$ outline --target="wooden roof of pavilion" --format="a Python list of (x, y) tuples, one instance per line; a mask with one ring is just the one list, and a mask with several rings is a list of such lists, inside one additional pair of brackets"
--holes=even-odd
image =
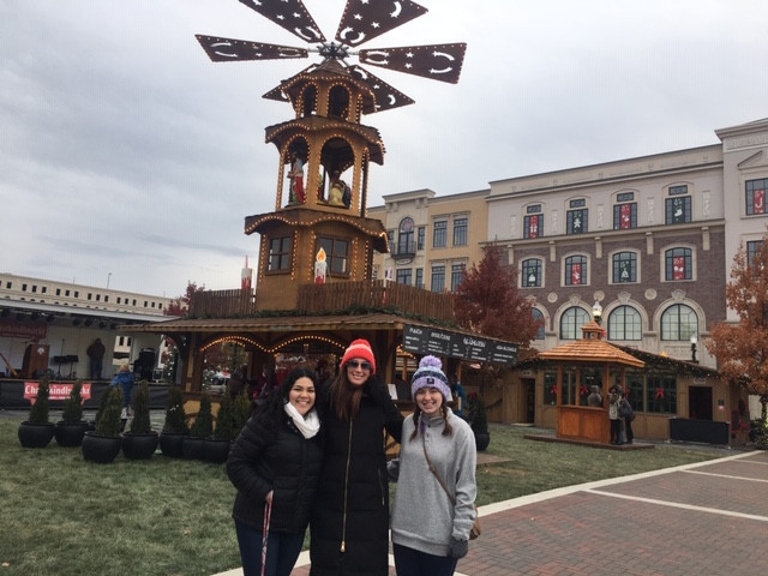
[(538, 358), (545, 361), (615, 364), (639, 368), (646, 366), (644, 361), (601, 339), (603, 330), (598, 323), (593, 320), (582, 326), (583, 338), (581, 339), (567, 342), (553, 349), (538, 353)]

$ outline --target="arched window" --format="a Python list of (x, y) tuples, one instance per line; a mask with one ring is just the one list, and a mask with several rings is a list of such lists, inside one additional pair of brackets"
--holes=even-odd
[(611, 312), (608, 319), (608, 339), (613, 340), (641, 340), (642, 332), (642, 320), (639, 312), (631, 306), (624, 305), (618, 307)]
[(542, 312), (536, 308), (532, 308), (532, 315), (534, 322), (540, 322), (540, 325), (535, 336), (535, 340), (545, 340), (545, 321), (544, 316)]
[(698, 318), (694, 310), (689, 306), (682, 304), (676, 304), (669, 307), (662, 313), (661, 320), (661, 339), (667, 341), (686, 341), (690, 339), (691, 335), (698, 334)]
[(560, 339), (565, 340), (574, 340), (580, 338), (582, 334), (581, 329), (583, 325), (589, 322), (590, 316), (588, 312), (580, 307), (576, 306), (567, 309), (562, 315), (560, 321)]

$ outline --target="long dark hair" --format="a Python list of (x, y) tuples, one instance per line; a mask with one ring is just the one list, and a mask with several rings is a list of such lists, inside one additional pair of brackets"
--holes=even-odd
[(313, 382), (316, 392), (316, 399), (319, 392), (319, 379), (317, 373), (311, 368), (300, 366), (290, 371), (280, 387), (269, 392), (261, 405), (257, 408), (255, 417), (261, 419), (266, 426), (272, 429), (276, 429), (282, 421), (284, 417), (284, 405), (288, 400), (290, 391), (297, 380), (303, 377), (307, 377)]
[(349, 381), (347, 374), (346, 365), (342, 365), (338, 374), (331, 384), (329, 390), (329, 399), (330, 407), (336, 417), (343, 421), (351, 421), (357, 416), (363, 392), (363, 386), (353, 386)]

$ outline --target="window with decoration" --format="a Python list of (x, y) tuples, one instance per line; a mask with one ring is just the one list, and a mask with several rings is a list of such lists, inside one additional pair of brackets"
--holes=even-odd
[(646, 404), (645, 411), (649, 413), (677, 414), (677, 377), (673, 374), (649, 374), (646, 379), (646, 389), (645, 400)]
[(691, 280), (693, 276), (693, 266), (692, 249), (679, 247), (670, 249), (665, 251), (665, 281), (678, 281)]
[(766, 200), (766, 196), (765, 192), (768, 185), (768, 179), (758, 179), (754, 180), (749, 180), (745, 182), (746, 203), (746, 215), (762, 215), (766, 213), (766, 209), (765, 204)]
[(564, 279), (564, 285), (569, 286), (586, 285), (588, 282), (588, 260), (586, 256), (580, 255), (566, 257), (564, 270), (565, 274)]
[(292, 246), (292, 236), (285, 236), (287, 237), (271, 238), (269, 242), (268, 272), (289, 272), (291, 268)]
[(637, 253), (629, 251), (614, 253), (612, 259), (612, 279), (613, 283), (633, 283), (637, 282)]
[(617, 193), (616, 202), (613, 207), (613, 230), (629, 229), (637, 228), (637, 204), (634, 197), (634, 192)]
[(542, 287), (542, 272), (543, 268), (541, 259), (535, 258), (522, 260), (521, 267), (521, 283), (522, 287), (527, 288)]
[(586, 199), (576, 199), (569, 202), (569, 209), (566, 214), (566, 233), (570, 235), (588, 232), (588, 210), (586, 207)]
[(688, 185), (682, 185), (680, 186), (673, 186), (669, 188), (668, 193), (670, 197), (665, 200), (665, 215), (667, 224), (676, 224), (690, 222), (692, 221), (692, 202), (691, 198), (688, 194)]
[(637, 341), (641, 340), (642, 334), (642, 321), (640, 313), (631, 306), (623, 305), (612, 310), (608, 318), (608, 328), (607, 335), (609, 340), (633, 340)]
[(557, 372), (553, 371), (546, 371), (544, 374), (544, 402), (552, 406), (556, 405), (557, 399)]
[(537, 204), (537, 205), (526, 206), (526, 215), (524, 216), (523, 223), (524, 227), (523, 234), (524, 238), (529, 239), (534, 239), (543, 236), (543, 226), (544, 226), (542, 210), (542, 206)]

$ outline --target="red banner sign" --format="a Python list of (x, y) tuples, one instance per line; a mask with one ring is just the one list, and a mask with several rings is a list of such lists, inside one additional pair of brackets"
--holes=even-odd
[[(61, 383), (53, 382), (49, 384), (49, 400), (63, 400), (68, 399), (74, 385), (73, 383)], [(24, 387), (24, 398), (30, 400), (33, 405), (37, 398), (39, 383), (35, 382), (25, 382)], [(83, 402), (91, 398), (91, 382), (82, 383), (81, 394)]]
[(39, 341), (47, 336), (47, 324), (33, 324), (16, 322), (12, 320), (0, 320), (0, 337), (9, 337), (22, 338), (35, 341)]

